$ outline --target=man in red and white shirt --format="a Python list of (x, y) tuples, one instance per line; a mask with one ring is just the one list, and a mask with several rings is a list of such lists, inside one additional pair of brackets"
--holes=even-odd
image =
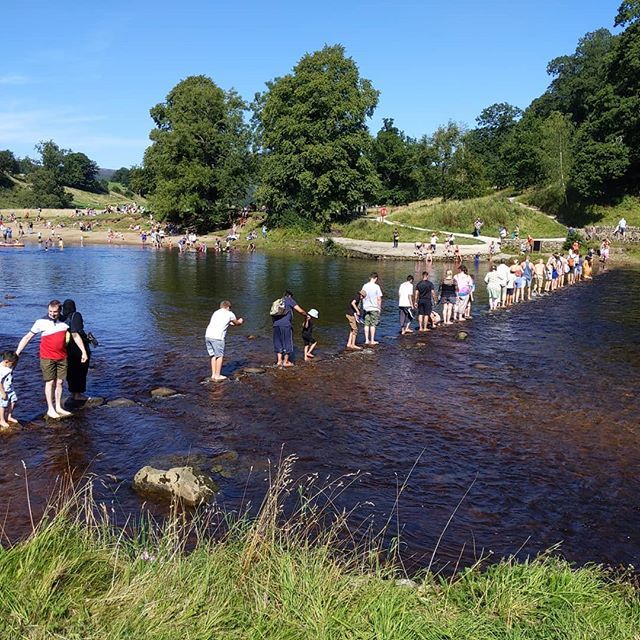
[[(62, 407), (62, 399), (63, 383), (67, 373), (67, 334), (69, 326), (60, 320), (60, 313), (61, 303), (57, 300), (53, 300), (49, 303), (47, 317), (36, 320), (29, 332), (21, 339), (16, 351), (17, 355), (21, 354), (33, 337), (41, 333), (40, 350), (40, 364), (45, 384), (45, 395), (48, 407), (47, 416), (55, 419), (67, 416), (72, 414)], [(81, 362), (85, 363), (88, 357), (83, 341), (77, 332), (72, 332), (71, 336), (81, 352)]]

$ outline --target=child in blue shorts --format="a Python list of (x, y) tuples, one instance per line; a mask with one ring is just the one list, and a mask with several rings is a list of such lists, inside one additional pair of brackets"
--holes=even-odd
[(13, 371), (19, 359), (15, 352), (11, 351), (7, 351), (1, 355), (0, 370), (0, 429), (8, 428), (13, 425), (19, 425), (18, 421), (13, 417), (13, 413), (17, 400), (17, 395), (14, 390), (13, 385)]

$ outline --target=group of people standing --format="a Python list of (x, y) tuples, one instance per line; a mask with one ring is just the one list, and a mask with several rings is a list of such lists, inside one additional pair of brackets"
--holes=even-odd
[(85, 331), (83, 317), (77, 310), (74, 300), (68, 299), (62, 303), (55, 299), (49, 302), (46, 316), (35, 321), (31, 328), (23, 337), (14, 351), (4, 351), (0, 365), (0, 428), (6, 428), (18, 422), (13, 415), (18, 398), (13, 382), (13, 374), (22, 352), (36, 335), (40, 335), (40, 366), (44, 382), (45, 397), (47, 404), (47, 417), (57, 419), (72, 415), (62, 404), (63, 385), (66, 380), (74, 401), (85, 400), (86, 382), (90, 359), (89, 336)]

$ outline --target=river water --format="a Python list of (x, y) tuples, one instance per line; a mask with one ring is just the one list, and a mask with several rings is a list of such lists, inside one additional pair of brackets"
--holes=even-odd
[[(637, 385), (640, 363), (640, 272), (630, 269), (610, 270), (596, 279), (506, 311), (488, 314), (484, 286), (479, 286), (473, 320), (464, 324), (470, 338), (463, 342), (454, 339), (459, 327), (443, 328), (423, 336), (398, 337), (396, 290), (409, 272), (418, 278), (423, 266), (412, 262), (374, 262), (324, 257), (192, 254), (136, 248), (86, 247), (45, 252), (35, 247), (0, 253), (5, 304), (0, 310), (0, 343), (12, 349), (53, 297), (72, 297), (101, 344), (94, 352), (88, 392), (109, 399), (126, 396), (140, 403), (131, 408), (92, 408), (52, 428), (41, 419), (44, 403), (35, 343), (28, 346), (14, 377), (24, 429), (0, 436), (0, 521), (12, 540), (30, 530), (25, 485), (25, 466), (36, 516), (64, 473), (98, 475), (97, 496), (120, 514), (139, 513), (142, 502), (130, 488), (131, 478), (143, 464), (165, 465), (188, 458), (206, 470), (217, 453), (233, 450), (239, 455), (233, 477), (220, 479), (219, 500), (232, 509), (261, 498), (270, 464), (287, 454), (297, 454), (296, 478), (317, 474), (319, 484), (347, 474), (345, 491), (334, 498), (337, 509), (359, 505), (353, 518), (381, 527), (392, 513), (393, 535), (400, 528), (404, 555), (416, 566), (427, 564), (442, 532), (436, 562), (469, 564), (480, 555), (534, 554), (561, 542), (560, 552), (574, 562), (636, 563), (640, 549), (640, 433)], [(202, 334), (220, 299), (230, 299), (246, 325), (229, 330), (224, 372), (232, 377), (242, 366), (272, 364), (269, 306), (287, 286), (303, 307), (319, 309), (317, 360), (284, 371), (269, 367), (263, 375), (247, 375), (219, 384), (200, 384), (209, 369)], [(355, 353), (342, 353), (348, 330), (344, 314), (350, 295), (359, 289), (372, 269), (379, 271), (386, 293), (378, 347)], [(180, 397), (151, 401), (149, 390), (162, 384), (179, 390)], [(433, 280), (440, 281), (443, 266), (433, 265)], [(481, 279), (487, 267), (480, 264), (471, 270)]]

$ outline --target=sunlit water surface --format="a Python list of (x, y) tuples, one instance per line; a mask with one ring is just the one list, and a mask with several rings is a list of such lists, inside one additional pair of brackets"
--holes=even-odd
[[(594, 280), (504, 312), (488, 315), (484, 286), (478, 286), (473, 320), (465, 324), (469, 339), (456, 341), (457, 326), (419, 336), (398, 337), (396, 290), (409, 272), (419, 278), (424, 265), (411, 262), (373, 262), (332, 258), (196, 254), (113, 247), (84, 247), (45, 252), (36, 248), (0, 252), (0, 263), (5, 307), (0, 308), (1, 347), (13, 348), (52, 298), (72, 297), (101, 344), (94, 354), (89, 384), (90, 395), (137, 400), (137, 407), (88, 409), (52, 428), (41, 419), (44, 403), (35, 343), (28, 347), (14, 378), (20, 401), (17, 414), (26, 424), (22, 430), (0, 436), (0, 516), (7, 536), (15, 538), (29, 530), (23, 461), (28, 471), (32, 503), (37, 515), (60, 477), (70, 469), (77, 478), (88, 471), (100, 477), (96, 494), (119, 514), (138, 513), (143, 502), (130, 488), (131, 477), (145, 464), (165, 465), (188, 458), (206, 471), (215, 455), (232, 449), (240, 455), (234, 477), (220, 479), (219, 500), (232, 510), (262, 497), (269, 464), (288, 454), (297, 454), (296, 477), (318, 474), (319, 483), (360, 472), (336, 501), (336, 508), (358, 506), (354, 518), (358, 523), (369, 517), (381, 528), (393, 514), (389, 536), (400, 527), (404, 556), (417, 565), (426, 565), (451, 515), (456, 512), (438, 548), (438, 564), (470, 563), (482, 553), (531, 555), (559, 543), (566, 557), (579, 562), (634, 563), (640, 549), (640, 433), (637, 385), (640, 361), (640, 271), (628, 269), (602, 273)], [(272, 365), (269, 306), (285, 287), (292, 288), (300, 305), (319, 309), (317, 360), (285, 371), (269, 368), (263, 375), (245, 375), (222, 384), (200, 384), (209, 371), (202, 333), (221, 299), (230, 299), (247, 324), (229, 331), (224, 373), (232, 377), (244, 366)], [(378, 347), (354, 354), (342, 352), (348, 331), (344, 314), (350, 296), (362, 286), (372, 268), (379, 272), (386, 295)], [(182, 395), (168, 400), (150, 400), (149, 390), (162, 384), (177, 389)], [(480, 284), (487, 267), (470, 265)], [(436, 284), (442, 276), (442, 265), (431, 268)], [(301, 346), (298, 318), (295, 341)]]

